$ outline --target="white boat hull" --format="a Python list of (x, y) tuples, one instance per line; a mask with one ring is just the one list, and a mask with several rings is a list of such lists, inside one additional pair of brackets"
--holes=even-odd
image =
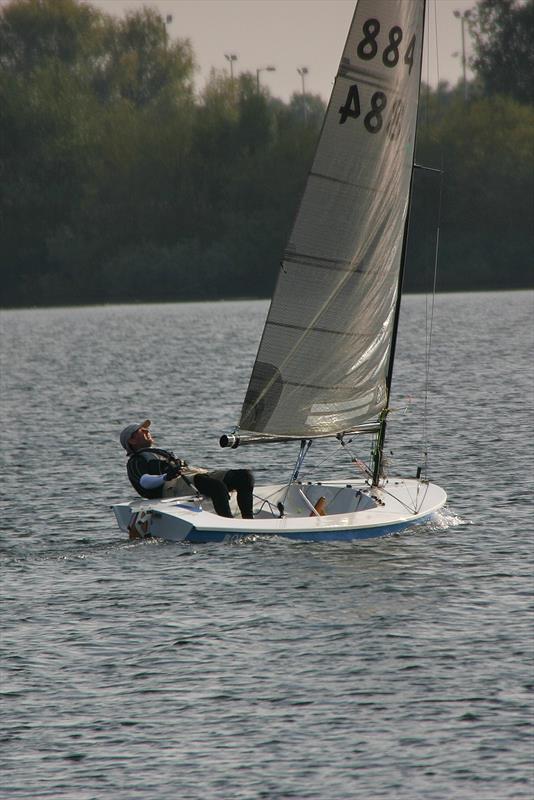
[[(426, 521), (446, 503), (446, 493), (437, 485), (415, 479), (391, 479), (379, 487), (370, 487), (364, 480), (347, 480), (293, 484), (288, 492), (287, 485), (271, 485), (255, 488), (254, 519), (226, 518), (216, 515), (205, 498), (184, 497), (161, 500), (146, 500), (139, 498), (131, 502), (117, 504), (112, 507), (122, 531), (143, 536), (147, 535), (173, 542), (205, 543), (238, 541), (243, 538), (273, 536), (297, 541), (318, 542), (363, 540), (399, 533), (412, 526)], [(326, 515), (320, 516), (313, 509), (320, 497), (326, 506)], [(277, 506), (283, 502), (283, 517)], [(231, 508), (238, 514), (234, 499)]]

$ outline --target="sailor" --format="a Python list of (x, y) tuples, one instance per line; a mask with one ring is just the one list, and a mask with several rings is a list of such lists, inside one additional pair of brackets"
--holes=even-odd
[(252, 519), (254, 479), (252, 473), (245, 469), (238, 469), (211, 471), (191, 466), (185, 461), (175, 456), (172, 452), (153, 447), (154, 439), (150, 431), (151, 421), (147, 419), (141, 423), (128, 425), (120, 432), (120, 442), (128, 455), (127, 470), (129, 480), (135, 489), (141, 496), (152, 499), (166, 497), (190, 495), (199, 492), (212, 500), (216, 513), (224, 517), (233, 517), (229, 503), (229, 491), (237, 491), (237, 503), (243, 518)]

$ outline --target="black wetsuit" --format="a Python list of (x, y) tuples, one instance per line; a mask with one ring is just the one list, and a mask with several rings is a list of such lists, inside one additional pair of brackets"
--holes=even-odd
[[(187, 484), (212, 500), (216, 513), (226, 517), (232, 517), (229, 502), (229, 491), (235, 490), (237, 494), (237, 502), (243, 518), (252, 518), (254, 480), (251, 471), (244, 469), (232, 469), (211, 472), (194, 474), (189, 478), (182, 474), (181, 480), (185, 480)], [(146, 489), (140, 485), (141, 476), (146, 474), (159, 476), (165, 474), (169, 468), (177, 466), (184, 467), (187, 474), (187, 464), (174, 456), (172, 452), (154, 448), (144, 448), (131, 455), (127, 464), (128, 478), (135, 489), (141, 496), (151, 499), (164, 497), (164, 485), (150, 489)]]
[(140, 481), (141, 477), (146, 474), (153, 475), (164, 475), (170, 467), (185, 463), (177, 459), (172, 452), (167, 451), (156, 448), (144, 448), (137, 451), (131, 455), (127, 463), (127, 471), (129, 480), (136, 491), (142, 496), (150, 499), (161, 498), (163, 495), (163, 485), (152, 489), (146, 489), (141, 486)]

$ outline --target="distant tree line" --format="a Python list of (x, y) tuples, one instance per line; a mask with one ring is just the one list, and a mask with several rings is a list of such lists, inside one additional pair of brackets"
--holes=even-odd
[[(476, 77), (466, 87), (460, 83), (454, 89), (442, 83), (432, 92), (427, 86), (422, 88), (418, 137), (417, 163), (444, 169), (437, 287), (442, 290), (462, 290), (524, 288), (534, 286), (534, 83), (534, 0), (480, 0), (467, 16), (474, 53), (470, 63)], [(412, 226), (419, 234), (416, 248), (412, 237), (411, 258), (408, 263), (407, 287), (413, 290), (425, 289), (432, 280), (433, 263), (439, 203), (439, 177), (416, 169)]]
[[(10, 306), (173, 300), (269, 295), (311, 162), (325, 107), (319, 96), (295, 94), (288, 104), (257, 88), (255, 77), (246, 72), (233, 79), (215, 70), (199, 97), (194, 92), (195, 57), (188, 39), (170, 41), (162, 16), (144, 7), (119, 20), (74, 0), (12, 0), (0, 10), (0, 215), (1, 303)], [(417, 162), (444, 169), (438, 290), (526, 287), (532, 285), (532, 231), (534, 99), (531, 80), (534, 0), (480, 0), (469, 19), (475, 48), (474, 74), (465, 103), (462, 86), (422, 90)], [(439, 174), (418, 170), (416, 178), (407, 290), (423, 290), (431, 279), (440, 192)]]

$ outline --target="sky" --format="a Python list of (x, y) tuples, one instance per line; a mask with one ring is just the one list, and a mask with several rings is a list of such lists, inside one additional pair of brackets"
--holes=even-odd
[[(167, 28), (172, 39), (187, 38), (191, 40), (199, 68), (196, 81), (198, 89), (202, 88), (212, 67), (230, 70), (225, 55), (237, 55), (233, 70), (255, 72), (268, 66), (274, 66), (277, 70), (260, 72), (261, 83), (269, 88), (273, 95), (287, 101), (295, 91), (302, 91), (302, 79), (296, 69), (307, 66), (308, 73), (305, 77), (305, 90), (328, 100), (355, 5), (354, 0), (87, 0), (108, 13), (121, 16), (128, 10), (147, 6), (156, 8), (164, 17), (173, 16)], [(454, 10), (464, 11), (475, 6), (475, 0), (429, 0), (430, 54), (424, 59), (423, 79), (436, 86), (438, 76), (454, 85), (461, 77), (461, 21), (453, 15)], [(438, 31), (437, 59), (434, 31)], [(468, 55), (469, 38), (466, 30), (466, 47)]]

